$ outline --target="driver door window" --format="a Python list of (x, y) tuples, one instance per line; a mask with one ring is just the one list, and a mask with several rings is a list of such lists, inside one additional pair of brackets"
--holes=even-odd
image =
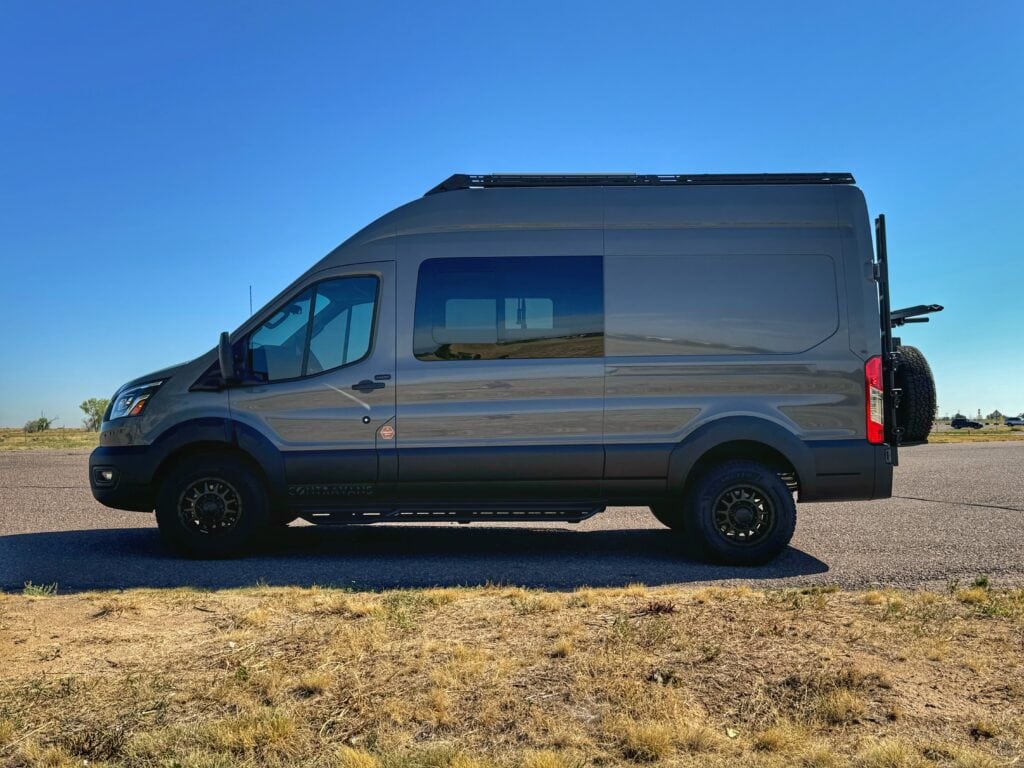
[(280, 310), (251, 335), (248, 348), (248, 368), (252, 379), (262, 383), (298, 378), (349, 365), (365, 358), (371, 349), (379, 280), (372, 276), (357, 276), (324, 281), (300, 294)]

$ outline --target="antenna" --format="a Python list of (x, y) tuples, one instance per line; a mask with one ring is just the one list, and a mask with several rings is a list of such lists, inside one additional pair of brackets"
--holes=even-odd
[(252, 306), (252, 286), (250, 283), (249, 288), (249, 311), (251, 317), (253, 311)]

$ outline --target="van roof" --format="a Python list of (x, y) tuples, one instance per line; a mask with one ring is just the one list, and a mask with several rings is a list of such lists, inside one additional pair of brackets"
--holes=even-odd
[[(784, 226), (799, 228), (833, 228), (837, 226), (853, 226), (865, 201), (850, 172), (793, 174), (712, 174), (684, 176), (604, 175), (454, 175), (428, 193), (390, 211), (358, 231), (313, 266), (314, 271), (350, 262), (349, 248), (374, 244), (383, 246), (394, 238), (415, 235), (526, 230), (618, 229), (662, 227), (678, 228)], [(354, 258), (367, 260), (367, 253)]]
[(646, 186), (780, 184), (855, 184), (855, 179), (850, 172), (818, 172), (814, 173), (710, 174), (492, 174), (481, 175), (456, 173), (427, 192), (425, 196), (462, 189), (506, 187), (568, 187), (591, 186)]

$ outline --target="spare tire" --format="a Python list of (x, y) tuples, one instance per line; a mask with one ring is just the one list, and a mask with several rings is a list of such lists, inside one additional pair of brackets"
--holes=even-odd
[(921, 442), (926, 440), (932, 428), (936, 406), (936, 392), (934, 380), (930, 367), (920, 350), (912, 346), (901, 346), (897, 352), (898, 363), (895, 374), (896, 387), (901, 390), (896, 416), (897, 426), (902, 428), (902, 442)]

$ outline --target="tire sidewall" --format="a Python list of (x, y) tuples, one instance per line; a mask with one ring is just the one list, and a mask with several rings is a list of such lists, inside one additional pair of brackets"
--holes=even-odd
[(908, 442), (918, 442), (925, 441), (932, 429), (935, 414), (936, 392), (934, 378), (927, 360), (918, 348), (908, 345), (902, 345), (898, 350), (899, 362), (896, 371), (896, 385), (902, 392), (896, 414), (897, 425), (903, 430), (903, 439)]
[[(775, 473), (762, 465), (751, 461), (734, 461), (708, 470), (694, 483), (688, 495), (684, 511), (685, 525), (688, 536), (700, 555), (715, 562), (731, 565), (760, 565), (776, 557), (789, 543), (795, 530), (796, 512), (792, 493)], [(714, 505), (720, 494), (733, 485), (751, 485), (764, 493), (774, 507), (775, 519), (774, 527), (762, 541), (749, 545), (736, 544), (727, 540), (716, 528), (713, 518)]]
[[(162, 481), (157, 496), (156, 515), (161, 534), (176, 552), (200, 559), (230, 558), (243, 554), (269, 526), (270, 520), (268, 497), (265, 489), (256, 472), (245, 462), (233, 456), (217, 454), (205, 454), (189, 458), (173, 469)], [(237, 523), (228, 531), (211, 535), (201, 533), (188, 527), (179, 519), (178, 506), (181, 495), (190, 484), (207, 477), (218, 478), (230, 484), (240, 496), (242, 513)]]

